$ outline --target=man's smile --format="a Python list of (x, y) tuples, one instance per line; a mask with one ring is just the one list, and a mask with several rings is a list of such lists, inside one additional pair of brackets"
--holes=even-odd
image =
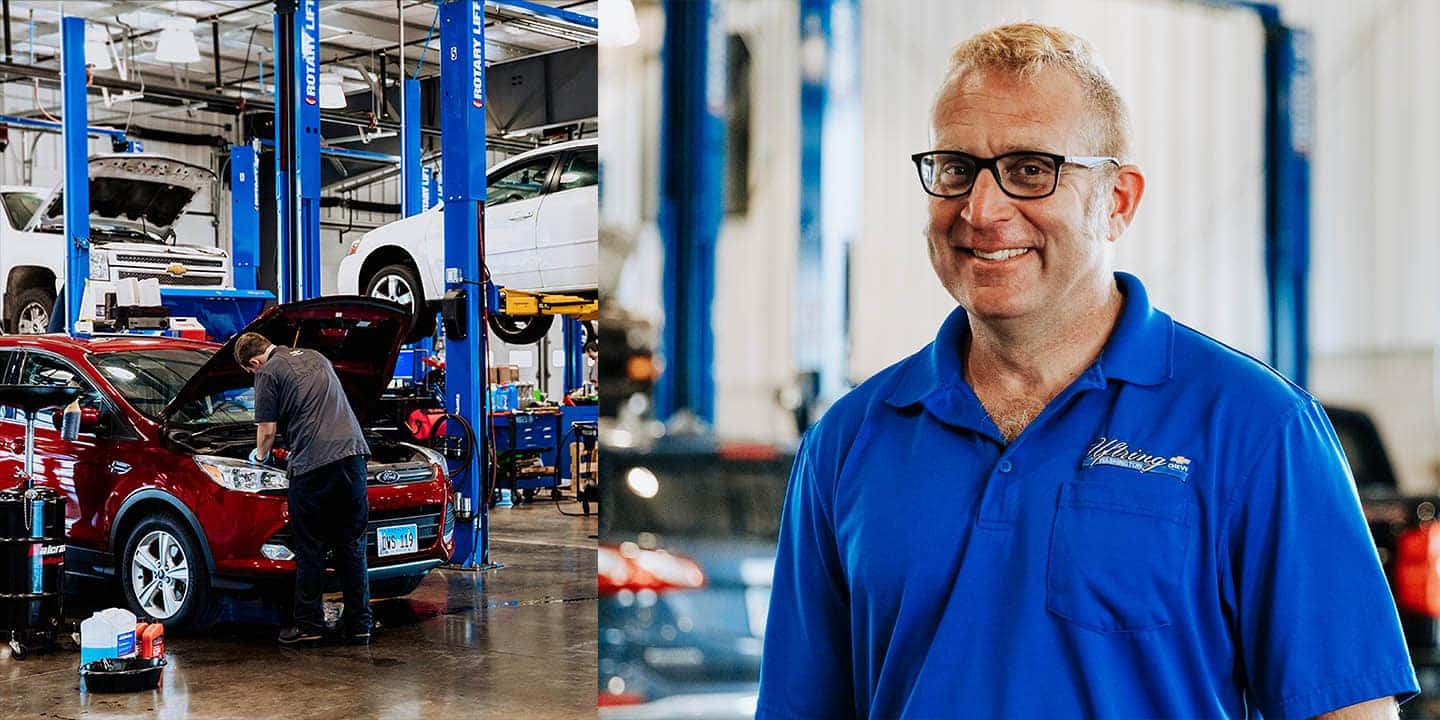
[(990, 263), (1003, 263), (1012, 259), (1027, 255), (1031, 250), (1031, 248), (1015, 248), (999, 249), (991, 251), (987, 251), (974, 248), (958, 248), (965, 253), (978, 259), (986, 261)]

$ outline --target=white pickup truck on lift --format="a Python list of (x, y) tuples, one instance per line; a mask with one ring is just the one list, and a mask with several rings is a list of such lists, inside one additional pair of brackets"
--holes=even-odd
[[(171, 228), (200, 192), (206, 191), (216, 179), (210, 170), (169, 158), (143, 153), (93, 155), (89, 162), (91, 225), (91, 277), (112, 281), (157, 278), (162, 286), (232, 288), (231, 262), (226, 253), (216, 248), (181, 243)], [(5, 217), (0, 223), (0, 316), (6, 332), (26, 334), (46, 333), (57, 292), (65, 283), (67, 252), (61, 184), (53, 189), (0, 185), (0, 206)]]

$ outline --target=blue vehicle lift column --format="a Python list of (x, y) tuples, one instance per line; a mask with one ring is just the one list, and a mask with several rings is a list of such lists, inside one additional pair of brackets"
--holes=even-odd
[(1269, 364), (1299, 386), (1306, 387), (1308, 378), (1308, 281), (1310, 234), (1309, 220), (1311, 203), (1309, 157), (1314, 135), (1315, 97), (1313, 67), (1313, 40), (1308, 32), (1284, 24), (1278, 4), (1243, 0), (1193, 0), (1201, 4), (1225, 6), (1256, 12), (1264, 28), (1265, 48), (1264, 87), (1266, 105), (1264, 122), (1265, 162), (1265, 265), (1267, 285)]
[(711, 319), (715, 282), (715, 248), (723, 214), (724, 127), (725, 100), (724, 31), (711, 0), (665, 0), (665, 35), (662, 53), (661, 198), (658, 221), (664, 255), (663, 276), (664, 305), (667, 309), (661, 346), (667, 369), (660, 377), (655, 391), (657, 417), (664, 420), (685, 409), (707, 423), (714, 423), (713, 335)]
[(65, 296), (67, 316), (66, 327), (72, 335), (76, 332), (76, 323), (83, 317), (84, 291), (90, 272), (87, 104), (85, 60), (84, 56), (85, 22), (82, 18), (64, 17), (62, 21), (62, 130), (64, 177), (64, 214), (67, 255)]
[(274, 22), (277, 103), (275, 121), (277, 210), (279, 214), (277, 248), (280, 301), (284, 303), (320, 295), (320, 233), (319, 229), (320, 145), (318, 94), (319, 70), (319, 0), (276, 0)]
[(445, 281), (448, 296), (461, 304), (464, 334), (452, 333), (447, 323), (446, 364), (446, 397), (452, 411), (470, 421), (476, 432), (477, 447), (460, 491), (476, 514), (475, 522), (456, 525), (453, 563), (470, 568), (489, 564), (488, 478), (491, 464), (486, 390), (487, 365), (486, 280), (481, 271), (483, 256), (483, 217), (486, 180), (484, 0), (446, 0), (440, 5), (442, 165), (446, 180), (444, 202)]
[(793, 344), (796, 369), (803, 381), (801, 430), (815, 420), (812, 413), (841, 396), (848, 388), (849, 256), (851, 241), (859, 226), (862, 125), (859, 68), (860, 46), (858, 0), (802, 0), (800, 22), (802, 53), (800, 231), (798, 252)]
[(235, 288), (243, 290), (254, 290), (258, 288), (259, 248), (259, 141), (247, 145), (238, 145), (230, 147), (230, 163), (232, 250)]
[(563, 316), (564, 371), (563, 382), (563, 390), (567, 395), (585, 383), (583, 346), (586, 341), (580, 320), (570, 316)]
[(401, 172), (403, 192), (402, 201), (402, 212), (404, 217), (410, 217), (423, 211), (426, 207), (424, 203), (422, 187), (425, 179), (421, 159), (420, 85), (418, 80), (411, 78), (404, 78), (402, 72), (402, 157)]
[(1298, 385), (1306, 387), (1308, 378), (1308, 296), (1310, 185), (1309, 151), (1313, 136), (1314, 99), (1313, 72), (1311, 65), (1312, 39), (1307, 32), (1280, 24), (1278, 10), (1261, 14), (1266, 24), (1266, 70), (1267, 84), (1266, 135), (1266, 268), (1269, 304), (1271, 364)]

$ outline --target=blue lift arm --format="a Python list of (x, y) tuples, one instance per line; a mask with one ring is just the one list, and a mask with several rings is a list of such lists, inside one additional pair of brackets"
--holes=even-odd
[(598, 30), (598, 18), (526, 0), (489, 0), (489, 4), (497, 6), (506, 6), (519, 9), (535, 15), (551, 18), (582, 27)]
[[(37, 130), (47, 132), (59, 132), (63, 133), (64, 123), (7, 115), (0, 115), (0, 125), (25, 129)], [(96, 126), (87, 127), (88, 136), (107, 137), (114, 143), (124, 143), (128, 141), (126, 133), (118, 129)]]
[(715, 285), (715, 248), (723, 214), (724, 122), (724, 33), (710, 0), (665, 0), (665, 34), (662, 55), (661, 198), (658, 222), (664, 254), (663, 295), (667, 314), (661, 343), (667, 369), (656, 384), (656, 414), (663, 420), (685, 409), (707, 423), (714, 423), (713, 337), (711, 308)]
[(65, 298), (68, 315), (66, 326), (73, 335), (76, 331), (76, 324), (83, 316), (84, 289), (90, 274), (88, 151), (86, 72), (84, 55), (85, 23), (84, 18), (64, 17), (62, 21), (62, 138), (64, 149), (64, 213), (67, 256)]
[(488, 474), (491, 466), (486, 385), (488, 354), (486, 311), (486, 279), (482, 274), (483, 246), (483, 218), (486, 183), (484, 0), (446, 0), (440, 5), (442, 165), (446, 179), (444, 212), (445, 278), (447, 294), (463, 294), (464, 336), (450, 336), (447, 328), (446, 361), (446, 399), (453, 404), (450, 409), (470, 421), (476, 430), (478, 444), (460, 491), (476, 514), (476, 522), (456, 525), (453, 563), (470, 567), (489, 565)]

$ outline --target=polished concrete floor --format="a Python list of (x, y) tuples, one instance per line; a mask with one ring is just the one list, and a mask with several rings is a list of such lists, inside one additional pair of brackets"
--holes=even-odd
[[(169, 662), (161, 689), (125, 695), (83, 694), (78, 690), (78, 651), (68, 642), (60, 651), (16, 661), (0, 645), (0, 718), (402, 718), (583, 718), (596, 716), (596, 517), (565, 517), (548, 501), (492, 512), (492, 559), (505, 567), (482, 572), (435, 570), (410, 597), (374, 603), (375, 618), (384, 625), (370, 647), (280, 648), (274, 641), (276, 626), (259, 622), (225, 622), (201, 637), (167, 637)], [(561, 508), (579, 513), (580, 505), (566, 501)]]

